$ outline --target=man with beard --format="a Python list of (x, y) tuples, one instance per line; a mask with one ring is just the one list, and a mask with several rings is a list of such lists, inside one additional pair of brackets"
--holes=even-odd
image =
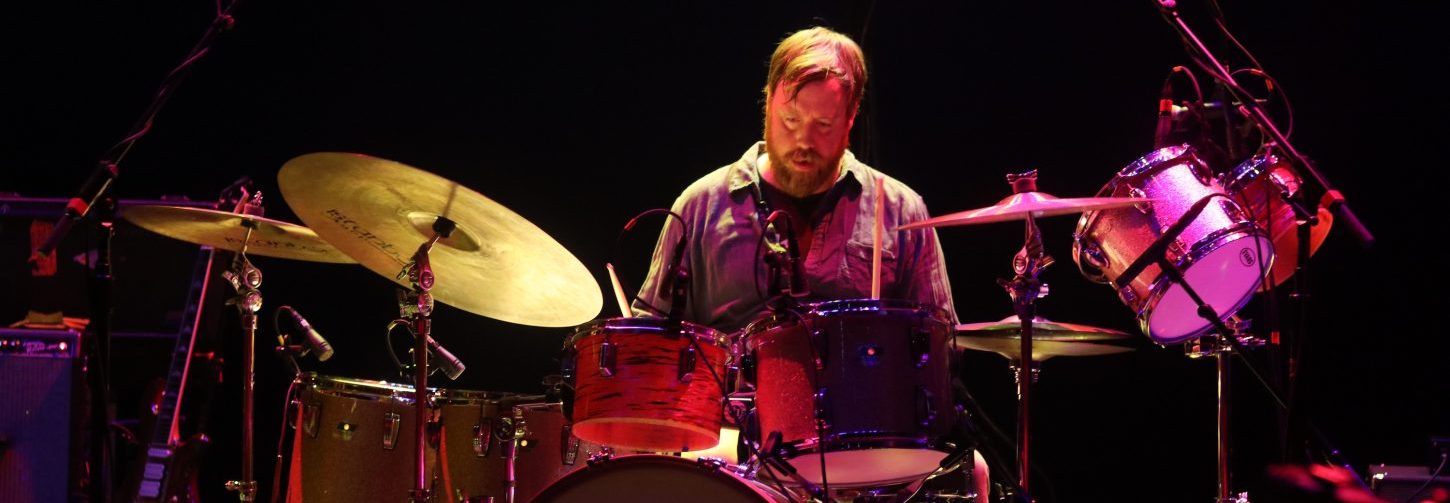
[[(866, 82), (865, 61), (858, 45), (845, 36), (822, 27), (794, 33), (780, 43), (771, 59), (765, 94), (764, 140), (751, 146), (740, 159), (706, 175), (687, 187), (671, 207), (685, 222), (666, 222), (653, 256), (651, 268), (633, 307), (637, 314), (667, 315), (674, 307), (684, 320), (732, 333), (761, 316), (769, 302), (769, 269), (763, 256), (777, 237), (796, 240), (810, 300), (861, 299), (871, 297), (874, 210), (879, 201), (884, 202), (881, 277), (881, 298), (912, 301), (943, 310), (952, 323), (957, 323), (942, 253), (934, 229), (899, 231), (898, 226), (928, 218), (928, 211), (920, 196), (904, 184), (857, 160), (846, 147)], [(665, 269), (676, 259), (672, 253), (683, 232), (687, 233), (680, 263), (690, 271), (689, 289), (681, 306), (672, 306)], [(777, 209), (789, 215), (768, 226), (765, 220)], [(782, 236), (789, 226), (794, 236)]]
[[(820, 27), (799, 31), (784, 39), (772, 54), (764, 94), (764, 141), (756, 142), (736, 161), (707, 174), (686, 188), (671, 208), (684, 222), (667, 221), (653, 254), (651, 268), (633, 307), (636, 315), (676, 316), (682, 320), (733, 333), (768, 313), (767, 307), (775, 300), (770, 284), (774, 279), (763, 255), (782, 240), (794, 240), (806, 285), (791, 285), (792, 292), (809, 292), (802, 301), (869, 299), (872, 293), (873, 229), (877, 204), (883, 204), (881, 298), (910, 301), (942, 311), (953, 326), (957, 321), (941, 249), (934, 229), (902, 231), (898, 227), (930, 216), (920, 196), (906, 185), (860, 162), (846, 147), (866, 84), (865, 60), (860, 47), (845, 35)], [(677, 261), (689, 271), (688, 288), (679, 306), (672, 303), (670, 266)], [(987, 488), (985, 468), (979, 457), (975, 483), (981, 492)], [(766, 223), (776, 211), (785, 213), (772, 224)]]

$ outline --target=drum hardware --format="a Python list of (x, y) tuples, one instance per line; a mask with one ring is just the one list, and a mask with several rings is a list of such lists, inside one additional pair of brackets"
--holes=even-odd
[(1231, 389), (1231, 357), (1233, 352), (1248, 349), (1262, 347), (1265, 341), (1247, 333), (1251, 325), (1249, 321), (1233, 317), (1225, 323), (1233, 332), (1198, 339), (1184, 346), (1187, 356), (1194, 359), (1208, 357), (1214, 357), (1216, 369), (1216, 424), (1217, 446), (1217, 501), (1221, 503), (1247, 503), (1247, 493), (1236, 493), (1232, 491), (1230, 453), (1230, 412), (1229, 408)]
[[(1012, 267), (1015, 274), (1013, 280), (998, 280), (1010, 296), (1021, 327), (1017, 355), (1033, 355), (1034, 324), (1037, 299), (1046, 295), (1048, 289), (1038, 278), (1038, 273), (1055, 261), (1044, 252), (1041, 236), (1034, 219), (1043, 217), (1074, 214), (1086, 211), (1120, 208), (1155, 202), (1153, 199), (1141, 197), (1105, 197), (1062, 199), (1037, 191), (1037, 172), (1033, 170), (1019, 174), (1008, 174), (1007, 181), (1013, 188), (1013, 194), (993, 206), (951, 214), (905, 225), (901, 229), (924, 228), (1023, 220), (1025, 224), (1024, 246), (1013, 258)], [(1031, 364), (1017, 365), (1016, 374), (1018, 393), (1018, 450), (1017, 497), (1030, 500), (1030, 416)]]
[[(1336, 219), (1342, 222), (1361, 245), (1368, 247), (1373, 245), (1375, 238), (1349, 207), (1343, 194), (1332, 185), (1322, 172), (1289, 142), (1287, 135), (1277, 127), (1265, 108), (1254, 101), (1253, 96), (1236, 81), (1234, 74), (1217, 58), (1179, 15), (1174, 0), (1159, 0), (1160, 13), (1184, 43), (1185, 52), (1189, 54), (1240, 103), (1240, 113), (1249, 117), (1255, 126), (1272, 141), (1292, 166), (1312, 179), (1321, 195), (1320, 205), (1333, 213)], [(1330, 458), (1356, 475), (1353, 480), (1362, 481), (1363, 477), (1341, 458), (1341, 451), (1329, 443), (1327, 438), (1310, 425), (1304, 424), (1306, 431), (1295, 431), (1304, 422), (1296, 418), (1304, 393), (1296, 393), (1297, 378), (1291, 373), (1286, 376), (1290, 393), (1296, 403), (1283, 404), (1291, 429), (1285, 436), (1286, 446), (1301, 438), (1319, 444)], [(1296, 259), (1299, 282), (1296, 286), (1296, 298), (1301, 312), (1307, 314), (1308, 296), (1307, 274), (1308, 256), (1313, 250), (1309, 245), (1312, 237), (1306, 224), (1300, 231)], [(1291, 360), (1296, 367), (1305, 367), (1300, 360), (1307, 335), (1308, 316), (1301, 316), (1301, 321), (1296, 333), (1289, 336)], [(1308, 211), (1296, 217), (1309, 221)]]
[[(414, 368), (414, 390), (427, 390), (428, 365), (431, 336), (431, 314), (435, 303), (430, 292), (435, 280), (429, 257), (430, 251), (439, 240), (450, 237), (457, 225), (446, 217), (437, 216), (432, 225), (432, 236), (418, 247), (411, 261), (404, 265), (398, 276), (407, 278), (411, 285), (410, 289), (399, 289), (400, 322), (406, 320), (404, 325), (413, 336), (415, 342), (413, 350)], [(421, 503), (429, 501), (432, 496), (427, 477), (426, 454), (426, 442), (428, 435), (428, 422), (421, 419), (429, 417), (429, 405), (426, 400), (414, 400), (415, 449), (414, 454), (414, 487), (410, 494), (411, 500)], [(389, 424), (392, 432), (396, 434), (398, 419), (394, 416)], [(385, 441), (385, 448), (391, 449), (389, 443)]]

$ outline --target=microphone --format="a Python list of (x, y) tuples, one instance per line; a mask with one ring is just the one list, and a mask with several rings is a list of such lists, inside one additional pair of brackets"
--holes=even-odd
[(290, 306), (283, 306), (278, 309), (286, 309), (302, 331), (302, 337), (304, 344), (316, 354), (319, 361), (325, 361), (332, 357), (334, 351), (329, 342), (318, 333), (300, 313)]
[(690, 278), (689, 271), (683, 266), (683, 256), (686, 243), (686, 235), (683, 231), (674, 249), (670, 267), (665, 273), (661, 286), (669, 291), (670, 303), (668, 319), (673, 320), (678, 320), (682, 318)]
[(1174, 116), (1174, 105), (1173, 101), (1171, 79), (1164, 82), (1158, 106), (1158, 119), (1154, 134), (1153, 145), (1154, 150), (1169, 146)]
[(427, 343), (434, 356), (438, 361), (435, 366), (440, 370), (451, 380), (456, 380), (464, 371), (466, 367), (458, 358), (448, 351), (435, 340), (429, 336)]
[(790, 215), (782, 210), (776, 210), (769, 215), (766, 221), (767, 225), (773, 223), (783, 215), (785, 219), (785, 232), (787, 236), (787, 250), (788, 256), (787, 263), (788, 283), (787, 294), (796, 298), (802, 298), (810, 295), (805, 279), (805, 275), (800, 258), (800, 254), (794, 229), (794, 222)]
[(44, 242), (34, 251), (34, 255), (42, 257), (48, 256), (55, 250), (74, 224), (88, 215), (91, 209), (105, 194), (107, 190), (118, 175), (118, 168), (114, 163), (104, 162), (99, 164), (84, 183), (78, 194), (67, 202), (66, 209), (54, 226)]

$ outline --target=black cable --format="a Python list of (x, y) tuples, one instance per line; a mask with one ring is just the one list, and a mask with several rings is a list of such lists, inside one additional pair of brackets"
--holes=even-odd
[(1406, 503), (1413, 503), (1416, 497), (1430, 487), (1439, 476), (1441, 474), (1447, 463), (1447, 458), (1450, 458), (1450, 454), (1443, 450), (1442, 449), (1440, 464), (1434, 471), (1429, 479), (1413, 493), (1403, 501)]
[[(617, 235), (616, 240), (609, 256), (609, 264), (614, 264), (618, 254), (619, 247), (624, 236), (637, 224), (638, 220), (646, 216), (662, 213), (675, 218), (681, 226), (683, 240), (688, 234), (688, 227), (683, 217), (670, 209), (664, 208), (653, 208), (640, 213), (629, 220)], [(667, 311), (661, 309), (642, 297), (641, 292), (637, 292), (630, 300), (639, 302), (656, 314), (663, 316)], [(623, 278), (619, 278), (620, 284), (622, 289), (627, 286)], [(621, 313), (621, 316), (629, 317), (629, 313)], [(664, 235), (663, 230), (661, 237)]]
[[(291, 409), (298, 379), (294, 378), (290, 384), (287, 392), (284, 396), (284, 406), (282, 410), (282, 419), (279, 431), (277, 450), (277, 456), (278, 460), (274, 469), (273, 483), (270, 501), (274, 503), (279, 502), (283, 459), (283, 451), (286, 445), (286, 434), (290, 423), (287, 412)], [(301, 414), (300, 407), (297, 414)]]

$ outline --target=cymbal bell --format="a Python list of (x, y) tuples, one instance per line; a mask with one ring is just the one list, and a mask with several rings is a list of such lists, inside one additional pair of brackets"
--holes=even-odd
[(278, 175), (279, 187), (290, 208), (319, 235), (365, 267), (405, 287), (411, 284), (399, 274), (422, 243), (433, 237), (432, 225), (441, 216), (457, 224), (452, 234), (434, 244), (428, 256), (436, 279), (430, 292), (436, 300), (478, 315), (524, 325), (551, 327), (575, 326), (596, 317), (604, 302), (599, 284), (577, 258), (541, 229), (505, 207), (468, 188), (418, 168), (367, 155), (347, 153), (310, 153), (287, 161)]
[[(1042, 361), (1059, 356), (1094, 356), (1130, 352), (1133, 348), (1110, 343), (1130, 339), (1132, 335), (1114, 330), (1075, 324), (1052, 322), (1039, 317), (1033, 322), (1032, 361)], [(1021, 319), (1014, 315), (997, 322), (959, 324), (957, 328), (956, 342), (958, 346), (976, 350), (994, 352), (1015, 361), (1021, 361)]]
[(1154, 201), (1148, 198), (1110, 197), (1075, 198), (1060, 198), (1041, 192), (1030, 191), (1017, 193), (1001, 200), (996, 205), (944, 215), (901, 226), (902, 230), (1000, 222), (1025, 219), (1029, 216), (1036, 218), (1073, 214), (1087, 211), (1125, 207)]
[[(354, 260), (325, 241), (309, 228), (294, 224), (261, 217), (200, 208), (159, 205), (125, 206), (120, 211), (120, 216), (142, 228), (178, 240), (235, 252), (241, 251), (244, 238), (247, 254), (324, 263), (356, 263)], [(252, 233), (247, 237), (248, 227)]]

